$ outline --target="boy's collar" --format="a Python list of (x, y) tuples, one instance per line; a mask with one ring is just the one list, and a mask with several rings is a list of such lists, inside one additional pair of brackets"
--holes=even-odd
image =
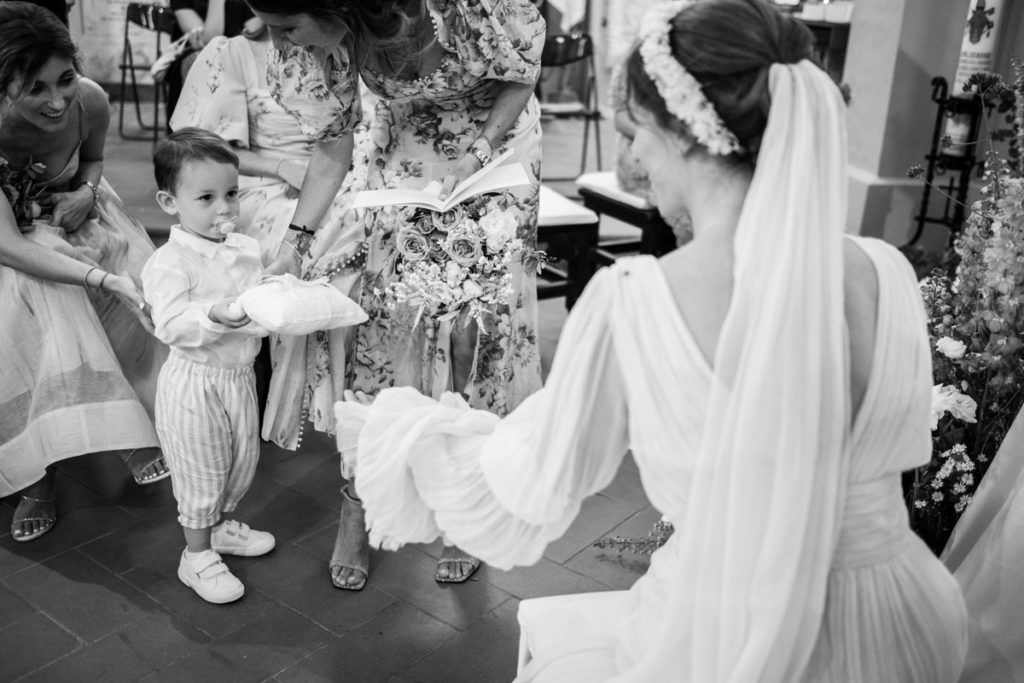
[(181, 226), (176, 224), (171, 229), (169, 240), (186, 247), (205, 257), (211, 258), (225, 245), (233, 245), (236, 241), (236, 233), (230, 233), (222, 240), (217, 240), (186, 231)]

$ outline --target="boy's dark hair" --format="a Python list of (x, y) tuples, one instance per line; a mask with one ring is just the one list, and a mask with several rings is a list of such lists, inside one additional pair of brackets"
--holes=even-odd
[(220, 163), (231, 164), (237, 169), (239, 165), (238, 157), (223, 138), (209, 131), (195, 127), (185, 127), (171, 134), (165, 139), (159, 142), (154, 153), (154, 173), (158, 189), (172, 193), (174, 192), (182, 169), (187, 162), (194, 161), (209, 160)]

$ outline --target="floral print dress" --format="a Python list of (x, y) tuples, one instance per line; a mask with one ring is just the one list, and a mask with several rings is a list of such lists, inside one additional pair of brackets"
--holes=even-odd
[[(359, 77), (379, 98), (371, 125), (367, 188), (421, 188), (455, 165), (478, 135), (504, 82), (533, 83), (538, 73), (545, 32), (544, 22), (530, 0), (427, 0), (437, 40), (446, 52), (440, 66), (427, 76), (408, 80), (357, 69), (350, 50), (344, 44), (327, 53), (316, 49), (284, 56), (274, 50), (267, 72), (272, 94), (287, 110), (299, 94), (331, 106), (318, 117), (307, 117), (297, 107), (291, 110), (309, 136), (327, 140), (344, 135), (359, 122)], [(451, 343), (464, 329), (460, 320), (418, 319), (415, 310), (406, 306), (389, 307), (382, 294), (397, 272), (397, 232), (408, 224), (411, 213), (407, 208), (387, 207), (363, 211), (362, 217), (371, 241), (361, 302), (371, 319), (358, 329), (347, 373), (351, 388), (373, 394), (388, 386), (411, 386), (434, 397), (453, 389)], [(500, 305), (477, 327), (472, 363), (464, 390), (472, 406), (504, 415), (542, 385), (536, 332), (537, 320), (535, 273), (513, 264), (513, 294), (507, 305)], [(506, 136), (495, 144), (495, 155), (507, 149), (533, 173), (533, 184), (488, 197), (488, 201), (517, 218), (517, 235), (530, 248), (536, 245), (541, 139), (538, 103), (533, 97)], [(325, 73), (328, 87), (313, 87)]]

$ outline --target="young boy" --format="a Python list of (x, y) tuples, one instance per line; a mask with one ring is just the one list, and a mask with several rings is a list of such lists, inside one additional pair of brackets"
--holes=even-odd
[(229, 305), (264, 273), (258, 241), (232, 231), (238, 211), (238, 158), (220, 136), (197, 128), (184, 128), (158, 144), (154, 157), (158, 205), (181, 222), (171, 228), (169, 241), (152, 255), (142, 272), (145, 299), (151, 307), (156, 336), (173, 349), (159, 376), (156, 400), (156, 427), (170, 471), (179, 515), (187, 546), (180, 558), (178, 578), (210, 603), (227, 603), (241, 598), (245, 588), (221, 560), (221, 554), (260, 556), (275, 548), (275, 537), (233, 520), (222, 520), (222, 513), (232, 512), (252, 482), (259, 454), (258, 423), (253, 364), (261, 339), (243, 330), (249, 321), (244, 312), (233, 311)]

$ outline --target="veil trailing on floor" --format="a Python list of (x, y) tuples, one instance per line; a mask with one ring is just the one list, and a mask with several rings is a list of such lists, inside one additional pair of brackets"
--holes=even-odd
[[(755, 172), (735, 234), (735, 288), (715, 356), (716, 379), (687, 509), (674, 551), (686, 558), (665, 602), (661, 625), (647, 632), (660, 634), (656, 642), (625, 649), (640, 653), (637, 662), (619, 662), (622, 681), (674, 680), (787, 682), (799, 679), (816, 641), (824, 607), (826, 583), (838, 529), (847, 469), (843, 453), (849, 418), (844, 322), (842, 249), (846, 204), (846, 133), (844, 103), (837, 86), (820, 68), (805, 60), (795, 64), (774, 64), (769, 73), (771, 108)], [(760, 511), (756, 515), (738, 516), (736, 510)]]

